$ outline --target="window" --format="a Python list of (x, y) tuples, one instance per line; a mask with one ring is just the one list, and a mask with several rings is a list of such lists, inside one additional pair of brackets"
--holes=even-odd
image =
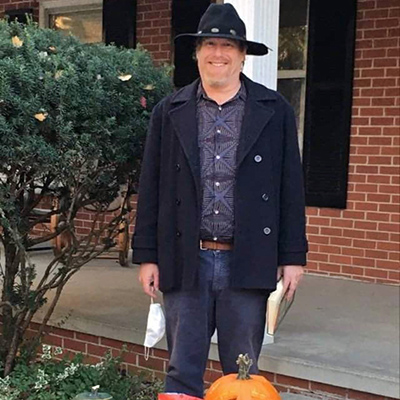
[(43, 0), (40, 2), (39, 17), (39, 22), (42, 27), (47, 27), (59, 30), (67, 34), (72, 33), (85, 43), (102, 42), (102, 36), (103, 4), (102, 0), (73, 0), (66, 2), (62, 0)]
[(60, 31), (66, 34), (72, 33), (74, 35), (80, 38), (81, 41), (87, 43), (102, 42), (102, 10), (88, 10), (86, 11), (81, 11), (49, 14), (49, 27)]
[(307, 24), (308, 4), (308, 0), (298, 0), (294, 2), (290, 0), (280, 0), (279, 36), (278, 73), (278, 82), (277, 89), (291, 104), (294, 108), (295, 112), (299, 135), (299, 145), (302, 154), (303, 146), (303, 141), (305, 105), (306, 79), (306, 58), (308, 29)]
[(4, 13), (5, 17), (9, 17), (9, 21), (13, 21), (16, 20), (20, 23), (26, 24), (28, 20), (27, 16), (31, 16), (29, 17), (33, 19), (33, 9), (31, 8), (17, 8), (19, 9), (7, 10)]
[(71, 33), (79, 38), (86, 43), (91, 43), (104, 41), (107, 44), (113, 43), (118, 46), (133, 48), (136, 46), (136, 10), (137, 4), (136, 0), (69, 0), (68, 2), (61, 0), (41, 0), (39, 10), (39, 22), (41, 27), (46, 27), (59, 30), (67, 34)]

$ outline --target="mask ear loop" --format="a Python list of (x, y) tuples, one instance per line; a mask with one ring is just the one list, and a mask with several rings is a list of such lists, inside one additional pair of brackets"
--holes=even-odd
[[(145, 346), (144, 349), (144, 357), (146, 361), (148, 361), (150, 352), (150, 347)], [(151, 296), (151, 304), (155, 303), (154, 302), (153, 298)]]

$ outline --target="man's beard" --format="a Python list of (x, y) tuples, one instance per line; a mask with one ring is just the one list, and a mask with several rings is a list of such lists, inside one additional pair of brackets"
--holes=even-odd
[(209, 86), (217, 88), (220, 87), (224, 86), (224, 85), (227, 81), (227, 79), (219, 79), (213, 78), (210, 78), (206, 79), (206, 82)]

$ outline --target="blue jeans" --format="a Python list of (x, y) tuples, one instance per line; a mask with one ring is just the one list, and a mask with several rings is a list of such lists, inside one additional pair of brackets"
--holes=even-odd
[(239, 354), (247, 352), (254, 362), (250, 372), (254, 374), (258, 373), (257, 362), (261, 349), (264, 334), (265, 324), (266, 303), (270, 292), (266, 290), (235, 289), (229, 288), (229, 274), (232, 257), (232, 251), (208, 250), (199, 250), (200, 263), (199, 284), (196, 289), (187, 291), (181, 290), (172, 291), (164, 294), (164, 303), (166, 315), (166, 331), (170, 359), (166, 381), (165, 391), (183, 393), (201, 398), (203, 397), (203, 377), (206, 366), (210, 344), (210, 340), (216, 328), (218, 332), (218, 348), (220, 360), (224, 374), (233, 373), (238, 371), (236, 360)]

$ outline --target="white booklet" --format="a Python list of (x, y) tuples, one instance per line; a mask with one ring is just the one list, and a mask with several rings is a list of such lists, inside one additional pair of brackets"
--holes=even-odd
[(288, 311), (294, 300), (294, 295), (290, 301), (286, 299), (283, 284), (283, 279), (279, 279), (276, 290), (270, 294), (267, 304), (266, 326), (263, 344), (274, 343), (274, 335), (283, 319)]

